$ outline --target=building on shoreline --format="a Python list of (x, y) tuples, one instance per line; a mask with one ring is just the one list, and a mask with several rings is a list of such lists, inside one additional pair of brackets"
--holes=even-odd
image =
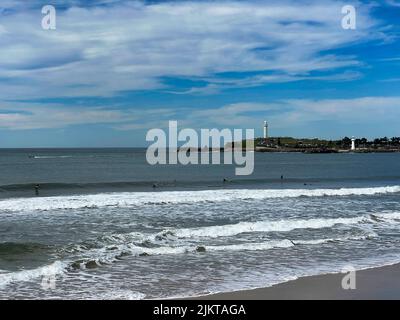
[(264, 140), (267, 141), (268, 137), (268, 122), (266, 121), (264, 121), (264, 128), (263, 126), (264, 132), (263, 130), (264, 134)]
[(354, 136), (353, 136), (351, 140), (351, 150), (354, 151), (356, 150), (356, 142), (355, 144), (356, 140)]
[(279, 136), (281, 137), (271, 137), (268, 132), (269, 126), (268, 121), (263, 121), (263, 137), (254, 139), (255, 151), (262, 152), (291, 152), (314, 153), (345, 153), (352, 152), (359, 153), (382, 152), (400, 152), (400, 137), (387, 138), (387, 137), (369, 140), (365, 138), (356, 139), (354, 136), (351, 138), (347, 137), (337, 140), (332, 140), (317, 138), (304, 138), (300, 139), (291, 137)]

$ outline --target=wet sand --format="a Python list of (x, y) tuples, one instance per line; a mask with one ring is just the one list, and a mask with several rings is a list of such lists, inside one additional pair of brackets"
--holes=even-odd
[(280, 284), (271, 287), (204, 296), (196, 299), (223, 300), (292, 300), (296, 299), (307, 300), (323, 300), (332, 299), (336, 300), (359, 299), (400, 299), (400, 264), (358, 271), (356, 273), (356, 290), (346, 290), (342, 289), (342, 280), (345, 274), (332, 274), (306, 277)]

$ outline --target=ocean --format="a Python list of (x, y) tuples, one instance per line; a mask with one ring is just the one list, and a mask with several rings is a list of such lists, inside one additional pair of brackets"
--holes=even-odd
[(146, 163), (145, 149), (1, 149), (0, 154), (0, 299), (148, 299), (197, 296), (213, 293), (270, 286), (303, 276), (339, 272), (346, 266), (361, 269), (400, 262), (400, 153), (364, 154), (335, 154), (255, 153), (255, 172), (250, 176), (235, 176), (233, 165), (173, 165), (151, 166)]

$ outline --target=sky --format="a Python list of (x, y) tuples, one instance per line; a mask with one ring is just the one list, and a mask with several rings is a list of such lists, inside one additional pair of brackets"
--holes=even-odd
[[(267, 119), (271, 136), (316, 137), (336, 140), (348, 136), (373, 138), (380, 136), (400, 136), (400, 0), (365, 1), (307, 0), (254, 1), (206, 0), (181, 1), (71, 0), (0, 0), (0, 147), (141, 147), (149, 144), (145, 139), (147, 131), (154, 128), (167, 128), (168, 121), (177, 120), (179, 128), (255, 129), (256, 136), (261, 136), (263, 121)], [(42, 29), (42, 8), (52, 4), (56, 10), (56, 30)], [(351, 4), (356, 10), (356, 29), (342, 28), (342, 7)]]

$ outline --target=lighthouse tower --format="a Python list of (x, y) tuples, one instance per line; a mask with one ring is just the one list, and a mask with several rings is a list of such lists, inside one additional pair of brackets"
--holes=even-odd
[(353, 137), (352, 136), (351, 143), (351, 149), (352, 151), (356, 150), (355, 141), (356, 139)]
[(268, 138), (268, 125), (267, 121), (264, 121), (264, 128), (263, 126), (264, 132), (264, 139), (267, 140)]

